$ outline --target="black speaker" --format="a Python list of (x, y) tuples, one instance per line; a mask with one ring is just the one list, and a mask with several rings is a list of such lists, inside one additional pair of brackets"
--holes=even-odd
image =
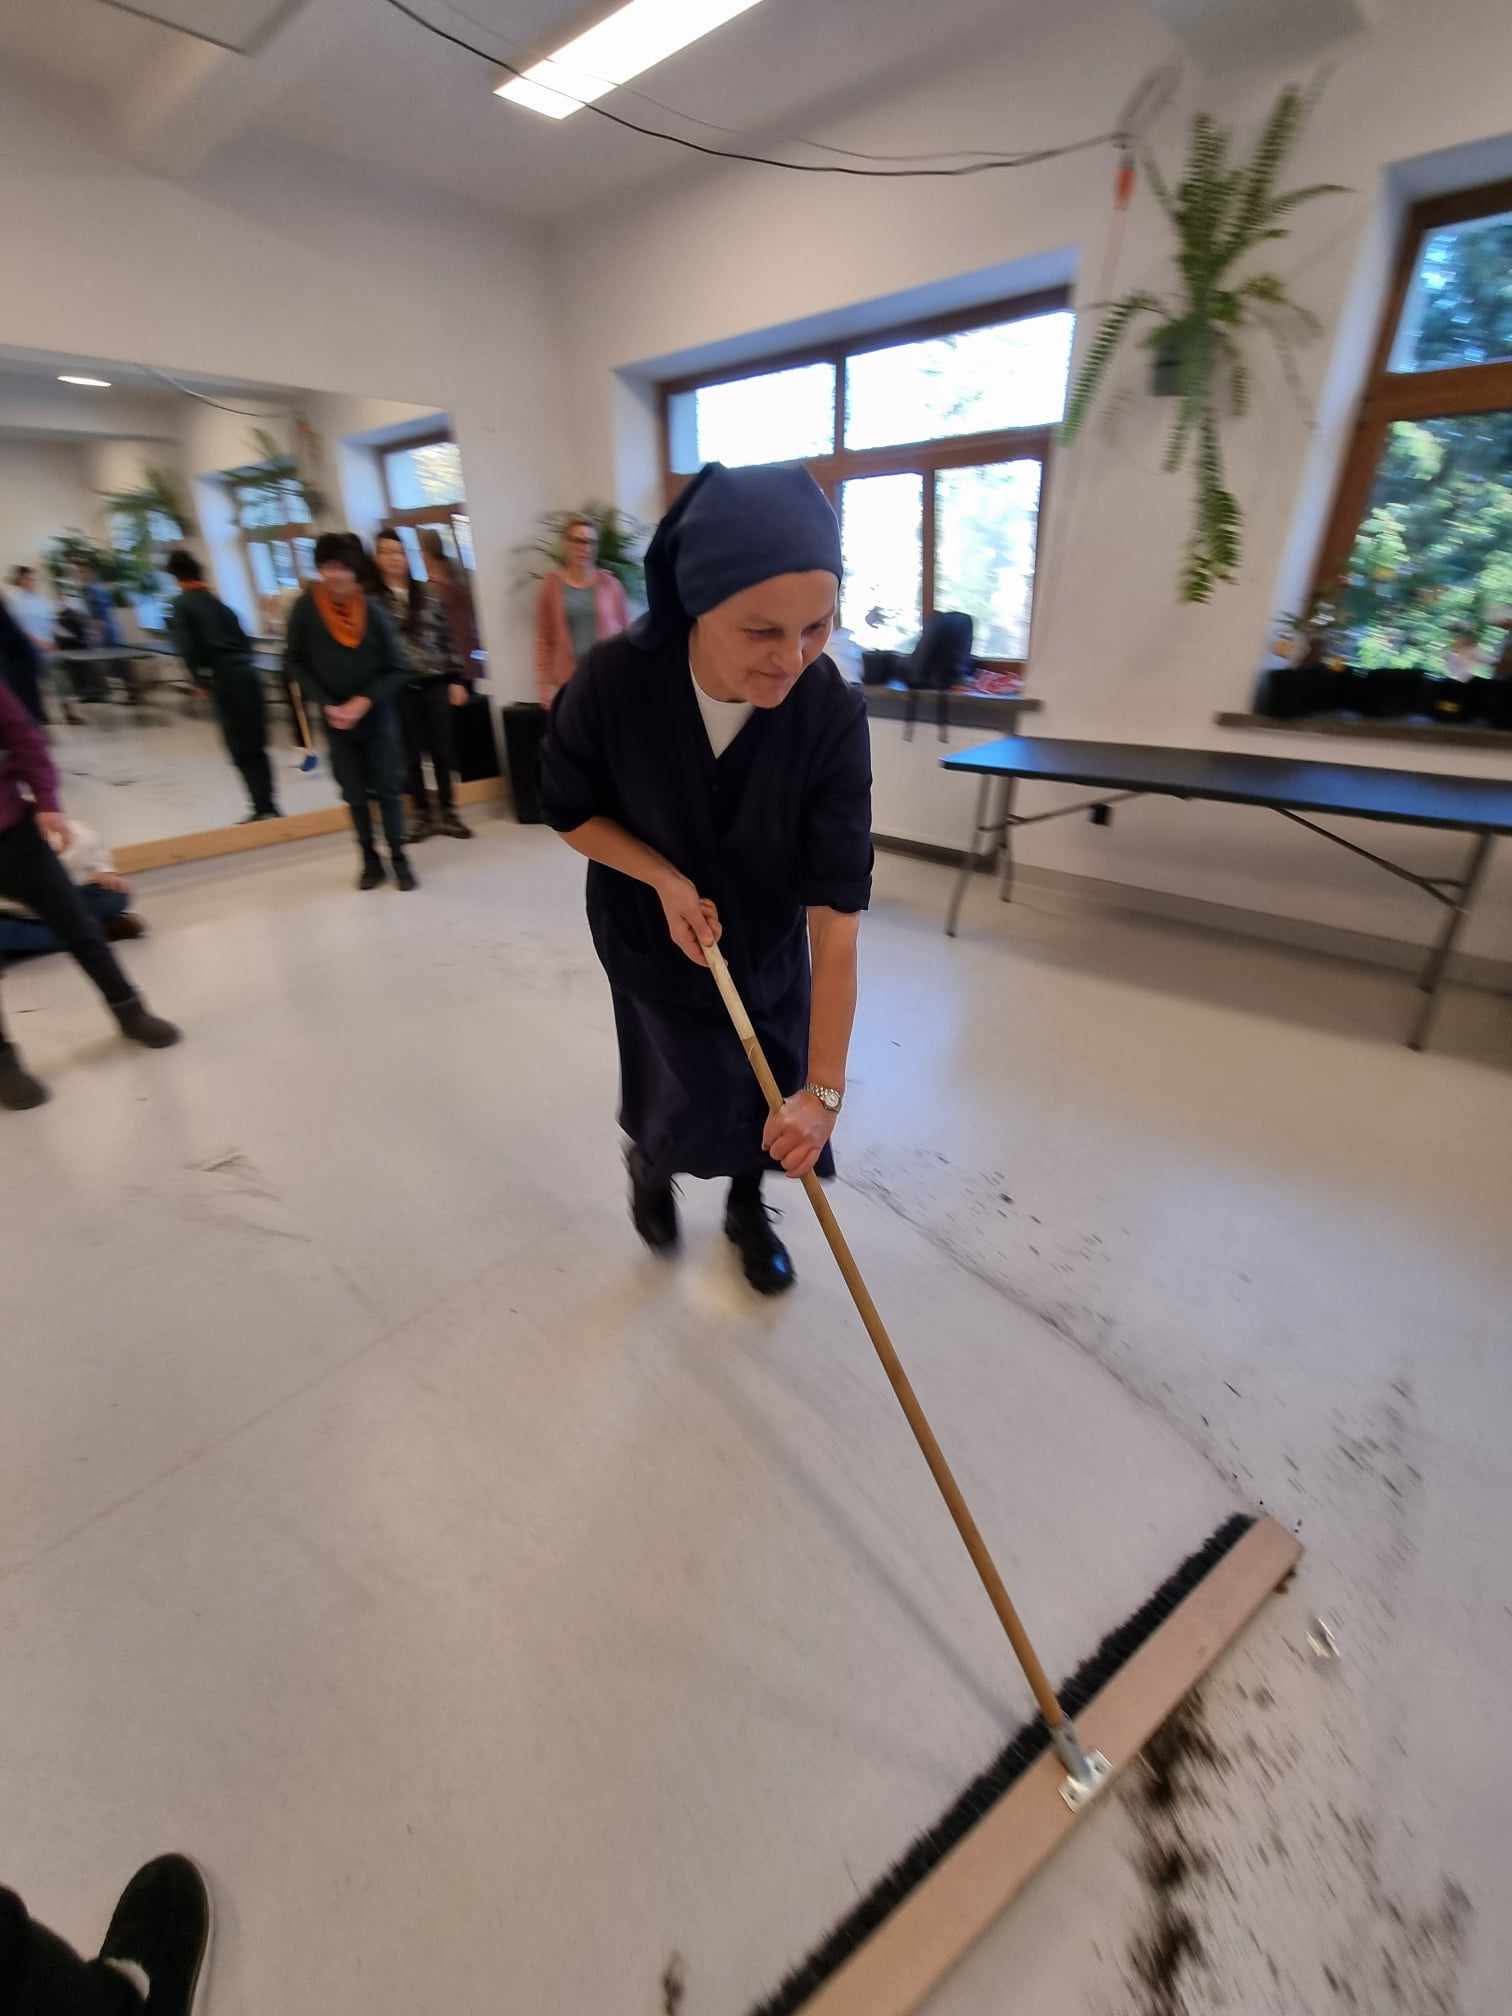
[(502, 716), (507, 772), (517, 820), (521, 823), (542, 823), (541, 784), (541, 756), (548, 718), (547, 710), (538, 704), (523, 702), (504, 706)]
[(460, 707), (453, 709), (450, 717), (455, 765), (461, 780), (468, 782), (500, 776), (499, 755), (494, 735), (489, 704), (484, 696), (476, 696)]

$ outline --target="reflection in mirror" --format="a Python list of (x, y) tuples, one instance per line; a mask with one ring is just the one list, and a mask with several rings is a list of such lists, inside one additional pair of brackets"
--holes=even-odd
[[(0, 653), (0, 669), (47, 724), (69, 814), (105, 848), (146, 863), (155, 844), (280, 815), (340, 814), (319, 700), (286, 675), (285, 632), (292, 608), (314, 579), (320, 534), (350, 530), (364, 542), (363, 587), (393, 619), (408, 677), (392, 698), (396, 738), (407, 728), (407, 821), (454, 811), (453, 771), (475, 780), (498, 772), (478, 681), (485, 669), (471, 612), (472, 536), (461, 458), (448, 415), (434, 408), (210, 378), (179, 379), (141, 367), (0, 351), (0, 597), (33, 650)], [(444, 582), (444, 605), (455, 625), (455, 662), (409, 610), (427, 607), (428, 581)], [(451, 716), (439, 728), (421, 693), (428, 673), (444, 670)], [(404, 566), (381, 577), (373, 560), (375, 539), (388, 527)]]

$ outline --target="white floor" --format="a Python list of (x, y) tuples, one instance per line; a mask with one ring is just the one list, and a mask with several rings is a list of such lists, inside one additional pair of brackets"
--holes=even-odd
[[(190, 1031), (181, 1050), (149, 1056), (120, 1047), (72, 969), (53, 960), (5, 976), (5, 1012), (55, 1103), (4, 1123), (0, 1183), (9, 1260), (0, 1287), (0, 1869), (41, 1915), (88, 1944), (135, 1861), (173, 1844), (206, 1861), (221, 1905), (216, 2012), (661, 2012), (670, 1954), (686, 1964), (685, 2016), (740, 2016), (1024, 1717), (1024, 1697), (813, 1229), (789, 1207), (801, 1292), (775, 1308), (750, 1302), (718, 1237), (713, 1191), (690, 1185), (688, 1256), (670, 1271), (641, 1258), (621, 1218), (609, 1006), (580, 921), (577, 866), (549, 835), (492, 822), (474, 844), (427, 844), (419, 895), (355, 895), (344, 843), (311, 844), (143, 882), (154, 937), (129, 951), (145, 992)], [(1177, 1984), (1190, 2010), (1500, 2013), (1512, 1951), (1499, 1872), (1512, 1795), (1504, 1721), (1512, 1650), (1506, 1196), (1512, 1105), (1512, 1005), (1455, 992), (1428, 1057), (1398, 1045), (1412, 990), (1394, 976), (1146, 921), (1091, 919), (1033, 895), (1005, 911), (976, 890), (959, 943), (942, 939), (943, 872), (882, 861), (836, 1205), (1052, 1669), (1066, 1670), (1234, 1505), (1265, 1503), (1309, 1544), (1303, 1571), (1212, 1681), (1175, 1821), (1202, 1850), (1173, 1893), (1200, 1945)], [(934, 1999), (937, 2012), (1176, 2016), (1145, 1977), (1172, 1908), (1146, 1867), (1162, 1822), (1136, 1773)], [(1321, 1613), (1342, 1655), (1320, 1663), (1306, 1638)]]
[[(49, 732), (68, 810), (115, 848), (235, 824), (249, 811), (246, 789), (228, 758), (218, 728), (202, 699), (193, 715), (184, 714), (184, 700), (177, 695), (160, 697), (140, 713), (123, 705), (87, 706), (79, 725), (56, 723)], [(274, 728), (274, 785), (281, 810), (289, 814), (331, 806), (340, 799), (323, 756), (314, 774), (296, 773), (285, 725)]]

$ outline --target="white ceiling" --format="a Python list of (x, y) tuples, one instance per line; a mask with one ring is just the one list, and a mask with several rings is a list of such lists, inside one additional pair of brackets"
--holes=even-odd
[[(257, 43), (252, 56), (233, 54), (94, 0), (49, 0), (0, 10), (0, 66), (89, 123), (91, 135), (163, 173), (185, 177), (252, 152), (335, 156), (373, 175), (423, 185), (499, 213), (529, 219), (565, 217), (685, 165), (697, 158), (617, 128), (588, 109), (558, 123), (494, 98), (495, 75), (484, 62), (437, 39), (379, 0), (132, 0), (222, 41)], [(740, 146), (741, 139), (677, 119), (636, 93), (756, 139), (811, 130), (828, 115), (952, 61), (985, 36), (1002, 46), (1032, 22), (1054, 16), (1053, 0), (762, 0), (759, 5), (603, 101), (608, 110), (720, 146)], [(539, 54), (585, 19), (574, 0), (411, 0), (418, 12), (513, 62)], [(997, 135), (945, 134), (940, 145), (994, 145)]]

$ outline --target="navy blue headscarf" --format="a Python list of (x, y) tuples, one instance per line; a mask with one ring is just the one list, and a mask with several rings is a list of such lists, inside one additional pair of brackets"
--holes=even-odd
[(693, 620), (754, 584), (787, 573), (823, 571), (842, 576), (838, 518), (821, 488), (800, 464), (783, 464), (731, 469), (709, 462), (689, 484), (659, 524), (644, 558), (648, 612), (636, 635), (649, 647), (684, 637)]

